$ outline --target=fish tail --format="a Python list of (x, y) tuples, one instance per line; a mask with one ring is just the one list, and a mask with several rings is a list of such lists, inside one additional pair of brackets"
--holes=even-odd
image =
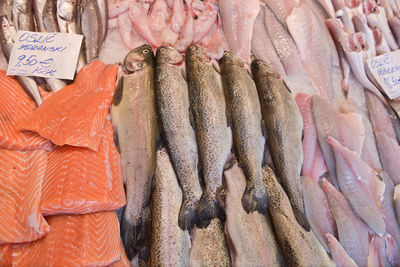
[(259, 212), (263, 214), (267, 214), (268, 212), (267, 208), (268, 206), (268, 197), (264, 187), (262, 188), (257, 187), (255, 184), (247, 184), (246, 189), (242, 197), (242, 198), (241, 202), (244, 209), (248, 214), (257, 210)]
[(206, 193), (203, 193), (203, 194), (198, 204), (198, 211), (199, 219), (198, 224), (197, 224), (199, 228), (205, 228), (210, 224), (211, 220), (215, 218), (219, 218), (223, 217), (223, 210), (215, 195), (214, 196)]
[(123, 216), (121, 222), (121, 236), (125, 249), (127, 256), (130, 261), (137, 255), (139, 255), (139, 259), (146, 261), (149, 259), (150, 255), (151, 229), (151, 218), (150, 209), (147, 210), (136, 223), (131, 221), (126, 220)]
[(194, 225), (198, 223), (198, 216), (195, 203), (191, 202), (193, 201), (184, 200), (181, 207), (179, 215), (178, 222), (179, 225), (182, 230), (188, 230), (192, 229)]

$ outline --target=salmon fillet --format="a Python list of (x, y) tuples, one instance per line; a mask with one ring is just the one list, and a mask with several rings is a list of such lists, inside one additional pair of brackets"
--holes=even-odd
[[(131, 266), (128, 258), (127, 257), (122, 241), (121, 239), (120, 244), (120, 255), (121, 255), (119, 260), (115, 262), (108, 266), (111, 267), (129, 267)], [(1, 260), (0, 262), (0, 267), (1, 265)]]
[(0, 147), (8, 149), (28, 150), (39, 149), (51, 150), (52, 146), (51, 142), (42, 137), (36, 133), (27, 131), (20, 132), (17, 127), (19, 123), (25, 120), (27, 116), (35, 110), (36, 106), (35, 102), (29, 97), (16, 79), (6, 75), (5, 71), (0, 70)]
[(43, 184), (41, 206), (41, 212), (45, 215), (50, 215), (66, 213), (73, 214), (82, 214), (101, 211), (118, 209), (124, 205), (126, 201), (123, 185), (123, 178), (119, 154), (113, 140), (113, 128), (110, 119), (106, 121), (98, 153), (86, 148), (73, 147), (68, 145), (58, 146), (52, 151), (48, 153), (48, 166), (45, 173)]
[[(0, 266), (3, 267), (11, 267), (12, 265), (12, 245), (7, 244), (5, 245), (0, 245)], [(114, 265), (113, 267), (115, 267)]]
[(51, 231), (43, 238), (30, 243), (20, 244), (13, 247), (12, 256), (12, 260), (13, 266), (103, 266), (111, 264), (120, 258), (120, 246), (119, 225), (115, 211), (109, 211), (83, 215), (62, 215), (45, 217), (51, 227)]
[(46, 152), (42, 150), (26, 151), (18, 151), (8, 150), (0, 148), (0, 193), (1, 197), (0, 206), (0, 244), (9, 243), (15, 243), (32, 241), (42, 237), (51, 229), (39, 212), (42, 184), (44, 175), (47, 164), (47, 157)]
[(113, 97), (116, 86), (116, 79), (118, 71), (118, 65), (106, 65), (99, 60), (95, 60), (86, 66), (78, 73), (74, 82), (60, 90), (47, 99), (40, 107), (23, 121), (20, 125), (20, 129), (30, 130), (38, 133), (43, 137), (50, 140), (54, 143), (61, 146), (66, 144), (74, 146), (90, 148), (95, 151), (98, 151), (106, 117)]

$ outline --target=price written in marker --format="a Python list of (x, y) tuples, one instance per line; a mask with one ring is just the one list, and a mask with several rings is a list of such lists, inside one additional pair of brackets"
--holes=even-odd
[(373, 76), (390, 99), (394, 99), (400, 96), (400, 50), (389, 52), (389, 53), (368, 59), (367, 62), (368, 67)]
[(19, 31), (17, 36), (11, 53), (7, 71), (7, 75), (32, 76), (36, 76), (50, 78), (67, 79), (72, 80), (74, 77), (77, 61), (83, 37), (82, 35), (66, 33), (46, 33), (23, 31)]

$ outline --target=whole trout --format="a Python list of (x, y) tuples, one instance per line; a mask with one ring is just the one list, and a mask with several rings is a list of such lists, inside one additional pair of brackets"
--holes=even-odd
[(156, 92), (159, 115), (162, 128), (171, 157), (172, 162), (183, 192), (183, 201), (179, 215), (179, 225), (183, 230), (190, 229), (196, 224), (198, 218), (196, 208), (202, 192), (199, 180), (198, 169), (198, 153), (195, 132), (191, 125), (189, 107), (190, 108), (188, 87), (180, 69), (183, 67), (183, 57), (175, 49), (162, 46), (157, 50), (156, 61)]
[(180, 187), (169, 157), (167, 150), (163, 148), (157, 151), (157, 166), (154, 181), (154, 190), (152, 194), (152, 230), (151, 261), (151, 266), (188, 266), (189, 256), (189, 250), (191, 245), (188, 230), (182, 231), (177, 223), (179, 213), (182, 201), (182, 191)]
[(294, 210), (295, 215), (299, 223), (309, 231), (309, 225), (305, 215), (305, 211), (303, 201), (300, 180), (300, 176), (303, 159), (302, 144), (302, 133), (303, 127), (301, 114), (296, 104), (293, 96), (277, 73), (266, 63), (259, 60), (254, 60), (251, 66), (261, 103), (264, 121), (267, 129), (267, 140), (276, 171), (282, 185), (287, 193)]
[(305, 231), (298, 223), (293, 213), (293, 209), (285, 192), (279, 183), (272, 169), (267, 164), (263, 169), (263, 179), (269, 196), (270, 202), (268, 208), (270, 216), (275, 232), (277, 240), (284, 258), (285, 266), (335, 266), (323, 247), (314, 234), (313, 231)]
[(131, 51), (124, 60), (124, 74), (122, 78), (122, 85), (117, 89), (111, 109), (111, 114), (116, 132), (116, 139), (120, 152), (127, 197), (127, 202), (121, 222), (121, 235), (128, 257), (130, 261), (138, 252), (141, 259), (147, 260), (150, 254), (151, 218), (150, 206), (151, 186), (156, 167), (156, 144), (158, 132), (155, 105), (154, 80), (154, 57), (151, 46), (143, 45)]
[(256, 210), (263, 214), (267, 214), (267, 207), (268, 199), (262, 179), (262, 163), (264, 151), (265, 140), (263, 136), (261, 127), (262, 121), (261, 109), (255, 83), (240, 59), (229, 52), (225, 52), (223, 57), (220, 62), (221, 63), (222, 79), (226, 95), (227, 102), (232, 121), (234, 142), (239, 161), (247, 179), (246, 189), (241, 200), (243, 206), (247, 213), (252, 212)]
[(225, 163), (230, 153), (232, 140), (232, 134), (230, 129), (227, 125), (225, 98), (219, 73), (213, 68), (212, 63), (205, 55), (201, 47), (197, 45), (191, 45), (186, 52), (186, 68), (191, 101), (191, 107), (193, 110), (196, 128), (196, 135), (205, 187), (201, 198), (198, 205), (199, 218), (201, 226), (207, 226), (213, 218), (220, 217), (223, 210), (217, 199), (217, 191), (222, 187), (222, 176)]

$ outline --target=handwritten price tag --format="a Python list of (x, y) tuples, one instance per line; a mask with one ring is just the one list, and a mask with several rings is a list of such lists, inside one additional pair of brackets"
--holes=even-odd
[(367, 62), (368, 67), (371, 73), (390, 99), (396, 98), (400, 96), (400, 50), (389, 52), (389, 53), (368, 59)]
[(47, 33), (24, 31), (19, 31), (17, 36), (11, 53), (7, 71), (7, 75), (34, 76), (52, 78), (66, 79), (73, 80), (83, 36), (81, 35), (66, 33)]

